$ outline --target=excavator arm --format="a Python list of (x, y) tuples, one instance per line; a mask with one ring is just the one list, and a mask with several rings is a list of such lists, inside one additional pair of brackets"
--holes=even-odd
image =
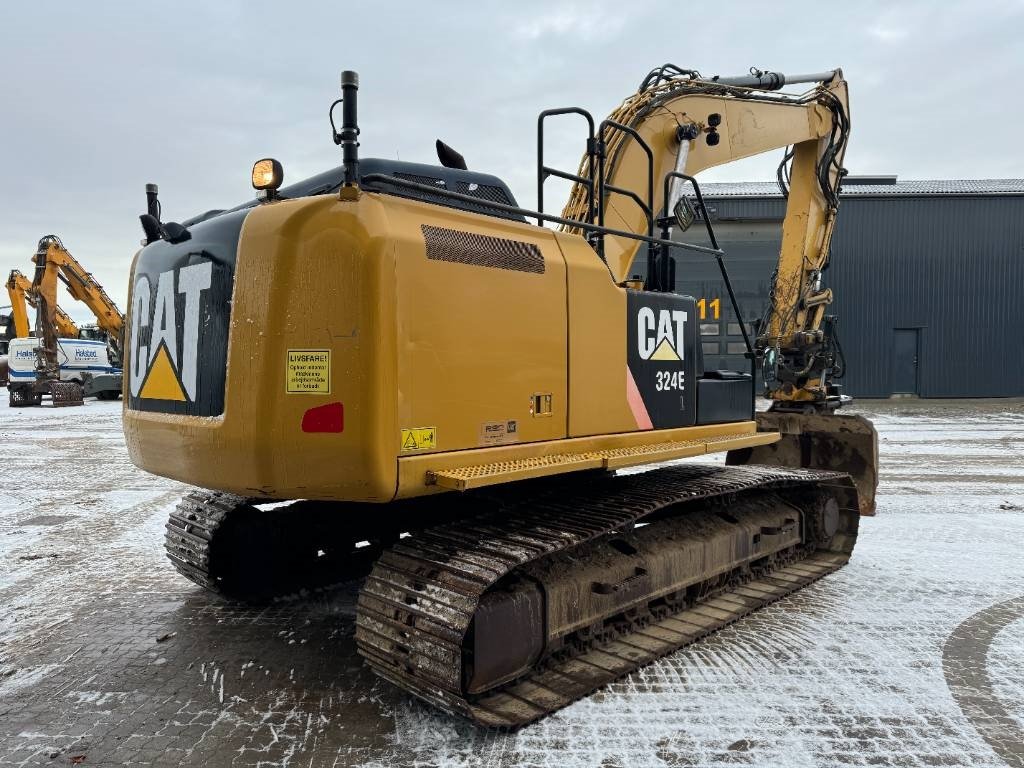
[[(587, 181), (593, 181), (601, 225), (613, 229), (653, 235), (655, 226), (666, 223), (683, 194), (681, 180), (661, 183), (671, 173), (693, 177), (705, 169), (774, 150), (787, 149), (778, 176), (787, 200), (780, 252), (772, 280), (770, 305), (759, 328), (754, 353), (760, 361), (766, 396), (773, 402), (769, 412), (758, 416), (759, 428), (784, 433), (777, 444), (731, 454), (730, 463), (762, 463), (824, 468), (850, 468), (861, 492), (863, 512), (872, 513), (877, 479), (877, 437), (870, 423), (859, 417), (833, 414), (847, 399), (833, 381), (844, 372), (833, 319), (825, 313), (834, 295), (821, 285), (839, 204), (838, 189), (845, 171), (842, 166), (850, 127), (847, 86), (840, 70), (787, 78), (789, 83), (814, 83), (813, 89), (797, 96), (774, 93), (788, 82), (783, 75), (752, 70), (750, 76), (705, 79), (697, 72), (668, 65), (650, 73), (639, 89), (599, 126), (591, 152), (584, 156), (571, 196), (562, 214), (567, 219), (584, 222), (593, 206)], [(616, 282), (622, 284), (634, 277), (634, 264), (640, 252), (647, 251), (647, 288), (670, 291), (675, 286), (658, 284), (658, 276), (675, 273), (662, 262), (669, 254), (633, 239), (606, 235), (597, 244)]]
[(31, 282), (19, 270), (12, 270), (6, 284), (7, 291), (11, 301), (11, 305), (15, 336), (21, 338), (29, 336), (29, 325), (27, 308), (30, 303), (35, 306), (34, 299), (30, 300), (29, 295), (31, 288)]
[(73, 298), (86, 304), (93, 313), (100, 328), (113, 336), (119, 336), (125, 319), (112, 300), (95, 278), (65, 249), (57, 236), (50, 235), (41, 239), (37, 260), (40, 253), (44, 253), (43, 260), (46, 267), (58, 270), (60, 278)]
[(56, 265), (47, 261), (48, 249), (45, 237), (40, 243), (33, 260), (36, 266), (30, 290), (36, 301), (35, 337), (40, 341), (36, 348), (37, 362), (36, 366), (37, 382), (59, 382), (60, 378), (56, 323), (58, 272)]
[(36, 265), (33, 289), (44, 303), (42, 311), (37, 315), (45, 325), (58, 323), (59, 314), (63, 314), (56, 305), (56, 293), (58, 281), (63, 283), (73, 298), (86, 304), (95, 316), (98, 327), (107, 334), (117, 359), (121, 359), (123, 316), (113, 301), (101, 286), (64, 247), (59, 238), (49, 235), (40, 240), (37, 252), (33, 259)]
[(64, 338), (79, 338), (80, 334), (80, 330), (77, 325), (67, 313), (58, 306), (55, 306), (55, 320), (59, 337)]
[[(37, 304), (32, 288), (32, 282), (18, 270), (11, 270), (6, 286), (12, 305), (12, 313), (14, 321), (15, 336), (21, 338), (29, 336), (30, 330), (27, 307), (36, 308)], [(57, 335), (62, 338), (78, 338), (80, 332), (78, 326), (67, 313), (54, 303), (54, 321), (56, 325)]]

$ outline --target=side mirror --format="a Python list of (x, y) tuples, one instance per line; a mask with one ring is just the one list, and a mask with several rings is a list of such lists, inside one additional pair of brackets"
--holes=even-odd
[(161, 225), (165, 240), (173, 244), (177, 244), (191, 239), (191, 234), (186, 227), (176, 222), (168, 222)]
[(696, 210), (688, 197), (684, 194), (679, 197), (673, 208), (673, 214), (677, 225), (681, 231), (686, 232), (692, 225), (697, 218)]

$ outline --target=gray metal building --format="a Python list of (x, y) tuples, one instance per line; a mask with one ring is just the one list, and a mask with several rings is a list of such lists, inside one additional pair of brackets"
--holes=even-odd
[[(830, 311), (839, 317), (839, 336), (849, 370), (842, 382), (846, 393), (866, 398), (906, 394), (932, 398), (1024, 396), (1024, 179), (984, 180), (897, 181), (895, 177), (848, 177), (844, 184), (840, 213), (832, 244), (832, 260), (824, 281), (837, 295)], [(777, 260), (785, 202), (774, 182), (703, 184), (702, 191), (746, 320), (760, 319), (767, 305), (772, 270)], [(742, 337), (713, 258), (677, 251), (677, 290), (697, 297), (706, 367), (746, 370)], [(683, 237), (690, 242), (707, 243), (699, 221)]]

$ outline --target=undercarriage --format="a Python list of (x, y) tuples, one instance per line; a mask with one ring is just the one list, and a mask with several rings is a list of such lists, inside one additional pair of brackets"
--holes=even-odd
[[(184, 499), (168, 523), (167, 550), (177, 569), (199, 585), (236, 599), (259, 601), (365, 576), (359, 598), (356, 637), (360, 653), (378, 674), (434, 705), (488, 727), (514, 729), (527, 724), (836, 570), (847, 562), (856, 540), (859, 513), (856, 489), (847, 474), (757, 466), (723, 467), (695, 465), (668, 467), (628, 476), (582, 474), (460, 494), (444, 494), (391, 505), (391, 514), (369, 516), (366, 505), (298, 502), (261, 510), (253, 500), (216, 492), (195, 492)], [(385, 527), (365, 522), (376, 518), (389, 521)]]

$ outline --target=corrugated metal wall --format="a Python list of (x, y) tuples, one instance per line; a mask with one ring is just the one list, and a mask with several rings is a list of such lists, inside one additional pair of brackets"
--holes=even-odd
[[(833, 242), (833, 260), (825, 281), (837, 293), (833, 309), (840, 319), (840, 337), (850, 370), (842, 383), (849, 394), (864, 397), (887, 397), (892, 393), (893, 365), (893, 343), (896, 329), (918, 329), (917, 391), (923, 397), (979, 397), (1024, 396), (1024, 196), (980, 197), (847, 197), (843, 202)], [(738, 292), (741, 309), (750, 320), (759, 317), (766, 304), (769, 282), (779, 248), (781, 199), (728, 199), (708, 200), (716, 218), (715, 231), (728, 256), (729, 271)], [(697, 296), (722, 299), (722, 316), (714, 329), (705, 323), (705, 367), (745, 369), (747, 364), (737, 353), (739, 336), (715, 262), (708, 257), (679, 253), (676, 290)], [(705, 243), (696, 231), (698, 223), (685, 239)]]

